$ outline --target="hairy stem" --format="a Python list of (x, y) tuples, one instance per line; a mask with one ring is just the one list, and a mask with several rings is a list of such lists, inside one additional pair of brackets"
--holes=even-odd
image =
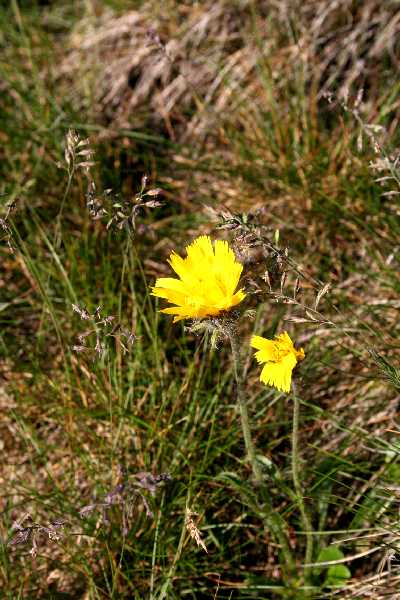
[(299, 427), (300, 401), (296, 391), (295, 385), (293, 382), (293, 413), (292, 436), (292, 474), (294, 486), (301, 518), (302, 525), (306, 538), (305, 562), (304, 577), (305, 583), (310, 583), (309, 581), (311, 574), (311, 568), (306, 566), (312, 562), (313, 552), (313, 535), (311, 522), (304, 501), (303, 492), (300, 478), (300, 474), (299, 439)]
[(241, 366), (239, 341), (235, 331), (229, 331), (229, 336), (232, 352), (234, 374), (236, 385), (238, 403), (240, 412), (241, 422), (246, 451), (247, 458), (252, 468), (254, 480), (261, 492), (263, 504), (263, 517), (266, 528), (272, 535), (280, 546), (280, 550), (288, 572), (283, 572), (283, 577), (288, 581), (295, 570), (295, 566), (285, 530), (285, 526), (279, 513), (274, 511), (270, 496), (267, 489), (263, 485), (263, 475), (260, 466), (257, 462), (255, 447), (252, 440), (248, 412), (243, 383), (243, 376)]
[(252, 468), (254, 479), (257, 484), (261, 484), (263, 479), (261, 469), (257, 462), (255, 450), (251, 435), (247, 406), (243, 386), (243, 380), (240, 369), (240, 352), (238, 339), (236, 333), (230, 331), (229, 335), (232, 351), (234, 375), (236, 384), (237, 398), (240, 411), (241, 423), (246, 450), (247, 458)]

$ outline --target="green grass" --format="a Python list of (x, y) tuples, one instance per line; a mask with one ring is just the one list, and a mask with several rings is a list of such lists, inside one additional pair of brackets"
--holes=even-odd
[[(396, 179), (379, 185), (369, 163), (379, 158), (366, 136), (361, 152), (356, 144), (360, 125), (350, 110), (329, 106), (303, 77), (300, 63), (277, 79), (273, 74), (280, 56), (261, 54), (251, 79), (259, 93), (247, 93), (248, 80), (235, 87), (227, 72), (222, 86), (234, 91), (234, 107), (219, 115), (210, 103), (209, 115), (217, 119), (206, 138), (172, 139), (164, 123), (154, 126), (154, 115), (142, 107), (143, 125), (109, 126), (96, 111), (96, 102), (76, 83), (70, 88), (57, 69), (81, 18), (96, 19), (90, 3), (62, 3), (46, 8), (37, 3), (14, 2), (0, 9), (0, 74), (3, 90), (0, 102), (2, 184), (0, 189), (3, 218), (10, 202), (17, 202), (7, 221), (10, 233), (0, 238), (0, 440), (3, 459), (0, 469), (0, 579), (5, 598), (170, 599), (306, 599), (383, 597), (398, 590), (399, 571), (395, 561), (389, 574), (386, 561), (398, 546), (399, 439), (397, 434), (399, 333), (398, 316), (398, 249), (400, 233), (397, 196), (381, 195), (396, 188)], [(167, 273), (166, 259), (172, 249), (183, 254), (186, 243), (207, 229), (215, 237), (227, 236), (243, 255), (248, 293), (245, 308), (255, 309), (254, 319), (244, 315), (239, 322), (248, 411), (264, 483), (255, 486), (245, 454), (228, 340), (221, 339), (214, 348), (209, 333), (196, 333), (158, 312), (161, 305), (148, 293), (157, 276)], [(306, 534), (292, 474), (292, 398), (262, 385), (247, 341), (253, 332), (267, 337), (286, 328), (307, 354), (296, 375), (300, 407), (299, 464), (305, 507), (312, 524), (313, 554), (306, 585), (304, 578)], [(87, 175), (77, 168), (69, 187), (64, 158), (65, 138), (70, 127), (90, 138), (96, 164), (90, 169), (99, 193), (108, 188), (125, 199), (137, 194), (143, 173), (148, 173), (152, 186), (164, 188), (164, 206), (142, 212), (134, 236), (91, 219), (86, 205)], [(123, 535), (121, 507), (111, 507), (108, 525), (97, 508), (84, 520), (78, 513), (84, 506), (100, 502), (120, 482), (119, 468), (123, 465), (132, 484), (137, 473), (169, 474), (171, 479), (152, 493), (140, 488), (154, 515), (147, 517), (143, 498), (135, 496), (127, 536)], [(8, 546), (15, 532), (11, 527), (28, 513), (42, 527), (58, 517), (66, 520), (60, 540), (39, 539), (36, 559), (30, 556), (31, 543)], [(246, 229), (218, 230), (201, 209), (203, 204), (219, 208), (223, 203), (235, 214), (264, 209)], [(73, 311), (73, 303), (93, 313), (97, 308), (136, 335), (130, 352), (122, 350), (123, 337), (104, 336), (113, 328), (93, 325)], [(375, 121), (391, 132), (398, 85), (383, 74), (381, 98), (374, 97)], [(197, 111), (204, 113), (201, 88), (192, 104), (174, 107), (172, 118), (176, 132)], [(287, 322), (294, 317), (308, 319), (320, 286), (329, 281), (333, 289), (321, 300), (316, 322)], [(194, 517), (209, 553), (196, 545), (184, 522), (187, 508), (199, 514)], [(244, 21), (246, 30), (256, 32), (262, 50), (261, 7), (254, 6)], [(275, 245), (275, 252), (250, 247), (250, 236), (262, 233)], [(300, 304), (288, 304), (297, 276), (293, 266), (302, 272)], [(78, 336), (92, 327), (95, 331), (84, 340), (91, 352), (77, 353)], [(280, 286), (285, 247), (291, 260), (282, 294)], [(277, 29), (275, 42), (279, 51), (293, 34)], [(166, 22), (181, 32), (175, 20), (173, 2), (165, 11)], [(95, 358), (96, 329), (105, 347), (101, 357)], [(389, 153), (398, 144), (395, 134), (382, 139)], [(133, 5), (115, 1), (113, 9), (122, 12)], [(280, 535), (289, 538), (288, 550), (276, 542)], [(268, 266), (273, 293), (262, 278)], [(346, 562), (317, 566), (332, 559)]]

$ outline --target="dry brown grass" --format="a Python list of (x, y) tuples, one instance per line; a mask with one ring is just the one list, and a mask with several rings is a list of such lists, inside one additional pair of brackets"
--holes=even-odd
[[(307, 92), (322, 98), (325, 93), (335, 91), (339, 98), (346, 98), (351, 91), (363, 88), (367, 96), (367, 117), (377, 118), (376, 110), (385, 98), (385, 90), (398, 66), (398, 36), (400, 25), (397, 3), (393, 1), (370, 0), (361, 3), (350, 0), (305, 2), (212, 2), (204, 2), (193, 7), (182, 4), (151, 2), (144, 3), (140, 10), (118, 15), (103, 9), (79, 22), (69, 40), (70, 48), (59, 75), (81, 80), (84, 86), (92, 84), (95, 115), (112, 127), (131, 127), (150, 116), (150, 123), (162, 122), (173, 140), (213, 133), (227, 120), (238, 118), (237, 108), (242, 105), (245, 112), (254, 104), (269, 109), (272, 92), (274, 104), (279, 101), (280, 91), (286, 96), (288, 84), (296, 87), (299, 77)], [(387, 104), (385, 100), (385, 113), (392, 113), (391, 133), (398, 123), (399, 105), (397, 98)], [(267, 68), (272, 84), (265, 87), (257, 72), (261, 65)], [(78, 98), (83, 96), (79, 83), (76, 89)]]

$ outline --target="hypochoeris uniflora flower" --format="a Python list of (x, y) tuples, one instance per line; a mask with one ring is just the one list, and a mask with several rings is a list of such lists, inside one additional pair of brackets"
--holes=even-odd
[(289, 392), (291, 387), (292, 372), (297, 363), (305, 358), (305, 354), (302, 348), (298, 350), (295, 348), (291, 339), (286, 331), (276, 336), (274, 340), (267, 339), (260, 336), (253, 336), (251, 340), (251, 347), (257, 349), (255, 356), (259, 364), (265, 364), (261, 371), (260, 380), (267, 385), (273, 386), (282, 391)]
[(167, 300), (176, 306), (165, 308), (160, 312), (174, 315), (174, 322), (187, 318), (199, 318), (211, 316), (217, 316), (240, 303), (246, 295), (242, 289), (236, 291), (243, 267), (236, 259), (233, 251), (226, 241), (217, 240), (213, 246), (210, 236), (200, 236), (186, 247), (187, 255), (184, 259), (173, 251), (168, 262), (179, 278), (158, 278), (152, 290), (152, 294)]

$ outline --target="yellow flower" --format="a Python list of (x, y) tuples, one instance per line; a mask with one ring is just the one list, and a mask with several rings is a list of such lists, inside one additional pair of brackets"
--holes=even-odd
[(273, 386), (282, 391), (289, 392), (291, 385), (292, 372), (297, 363), (305, 358), (305, 354), (303, 348), (296, 350), (290, 337), (286, 331), (276, 336), (274, 340), (270, 340), (259, 336), (253, 336), (251, 340), (251, 347), (257, 349), (255, 356), (259, 364), (266, 363), (261, 372), (260, 380), (267, 385)]
[(246, 294), (241, 290), (235, 292), (242, 272), (243, 266), (236, 259), (234, 253), (226, 241), (217, 240), (213, 246), (209, 236), (200, 236), (186, 247), (187, 257), (182, 258), (174, 252), (170, 256), (169, 263), (179, 278), (158, 278), (152, 290), (152, 295), (164, 298), (176, 306), (164, 309), (160, 312), (175, 315), (174, 322), (187, 318), (198, 318), (210, 316), (216, 316), (238, 304), (243, 300)]

